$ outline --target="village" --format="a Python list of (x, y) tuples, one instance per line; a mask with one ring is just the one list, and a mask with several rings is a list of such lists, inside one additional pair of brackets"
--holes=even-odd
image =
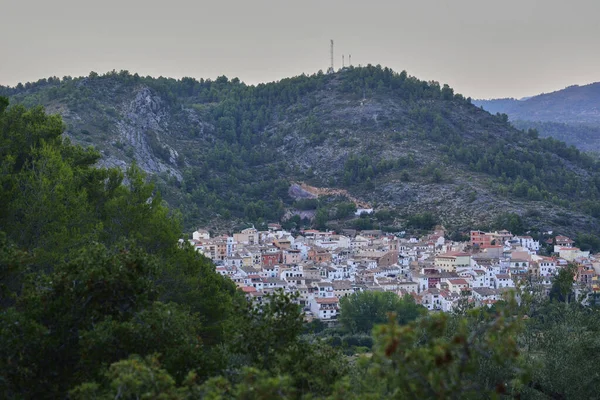
[[(600, 260), (574, 246), (574, 241), (565, 236), (551, 236), (543, 244), (529, 236), (516, 236), (505, 230), (492, 232), (470, 231), (470, 241), (454, 242), (446, 239), (444, 228), (440, 226), (424, 237), (401, 237), (377, 230), (343, 230), (338, 233), (329, 231), (305, 230), (294, 236), (274, 223), (268, 225), (268, 231), (259, 231), (252, 227), (233, 234), (214, 237), (205, 229), (194, 231), (190, 242), (196, 250), (214, 262), (218, 273), (229, 278), (252, 300), (261, 303), (267, 295), (277, 290), (292, 294), (296, 294), (308, 320), (333, 321), (339, 316), (340, 298), (362, 291), (382, 291), (393, 292), (402, 297), (409, 294), (417, 303), (432, 311), (451, 312), (465, 304), (475, 307), (490, 307), (502, 299), (508, 291), (527, 284), (548, 296), (554, 278), (560, 269), (575, 264), (574, 292), (580, 298), (599, 291)], [(542, 245), (549, 247), (551, 256), (539, 255)]]

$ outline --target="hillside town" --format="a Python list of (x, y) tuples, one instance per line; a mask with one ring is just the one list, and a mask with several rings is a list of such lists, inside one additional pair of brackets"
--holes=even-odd
[[(574, 241), (565, 236), (551, 236), (543, 244), (529, 236), (514, 235), (505, 230), (492, 232), (470, 231), (470, 241), (456, 242), (447, 240), (444, 228), (440, 226), (421, 238), (387, 234), (379, 230), (343, 230), (338, 233), (329, 231), (305, 230), (294, 236), (277, 224), (269, 224), (266, 231), (248, 228), (229, 236), (211, 237), (210, 232), (201, 228), (194, 232), (190, 241), (196, 250), (214, 262), (218, 273), (229, 278), (251, 299), (261, 303), (265, 296), (277, 290), (297, 294), (299, 302), (304, 308), (307, 319), (334, 320), (338, 317), (340, 298), (361, 291), (391, 291), (400, 296), (412, 296), (417, 303), (433, 311), (451, 312), (467, 304), (476, 307), (491, 306), (504, 298), (505, 293), (525, 284), (535, 287), (547, 295), (550, 291), (553, 279), (561, 268), (575, 264), (574, 291), (579, 296), (600, 291), (600, 260), (574, 246)], [(542, 246), (549, 247), (551, 256), (539, 255)]]

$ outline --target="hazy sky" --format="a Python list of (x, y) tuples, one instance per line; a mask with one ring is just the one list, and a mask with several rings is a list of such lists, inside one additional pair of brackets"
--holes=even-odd
[(519, 97), (556, 90), (569, 85), (600, 81), (600, 55), (597, 42), (600, 37), (600, 2), (596, 0), (356, 0), (228, 0), (213, 1), (193, 0), (102, 0), (0, 0), (0, 84), (11, 85), (50, 76), (86, 75), (92, 70), (101, 73), (114, 69), (155, 76), (211, 78), (224, 74), (231, 78), (236, 76), (248, 83), (257, 83), (327, 69), (329, 62), (329, 39), (335, 39), (335, 68), (341, 67), (341, 54), (352, 54), (352, 64), (380, 64), (428, 80), (432, 79), (449, 84), (459, 92), (474, 98)]

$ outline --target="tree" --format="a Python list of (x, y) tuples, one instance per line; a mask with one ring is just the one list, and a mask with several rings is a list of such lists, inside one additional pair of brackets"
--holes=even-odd
[(157, 358), (152, 356), (144, 358), (133, 356), (128, 359), (113, 363), (105, 374), (105, 381), (101, 384), (94, 382), (88, 382), (78, 386), (69, 392), (70, 398), (77, 400), (86, 400), (92, 398), (102, 400), (111, 400), (116, 398), (129, 399), (141, 399), (189, 400), (202, 398), (209, 399), (292, 399), (296, 398), (295, 391), (289, 376), (273, 376), (266, 372), (251, 368), (244, 368), (238, 381), (234, 383), (222, 377), (215, 377), (200, 385), (195, 373), (190, 373), (179, 386), (176, 381), (161, 365)]
[(316, 213), (314, 220), (314, 224), (317, 229), (321, 229), (322, 230), (327, 228), (327, 223), (329, 220), (329, 213), (327, 209), (325, 208), (319, 208)]
[(6, 222), (11, 227), (12, 237), (18, 245), (30, 250), (37, 249), (36, 258), (38, 263), (46, 267), (54, 261), (58, 261), (73, 249), (96, 238), (94, 232), (94, 221), (87, 199), (87, 193), (80, 183), (75, 171), (63, 158), (59, 150), (43, 143), (41, 147), (31, 152), (33, 160), (27, 162), (22, 172), (18, 174), (18, 184), (13, 194), (13, 200), (7, 203), (8, 218)]
[[(1, 360), (8, 360), (7, 364), (0, 362), (0, 375), (7, 377), (25, 393), (41, 395), (41, 393), (56, 394), (66, 389), (74, 382), (75, 374), (86, 358), (80, 353), (82, 336), (108, 319), (124, 322), (130, 319), (139, 311), (150, 305), (157, 295), (151, 276), (156, 273), (156, 265), (138, 251), (133, 250), (114, 255), (98, 244), (69, 263), (57, 266), (51, 275), (39, 274), (24, 289), (12, 312), (0, 316), (2, 323), (11, 325), (20, 320), (31, 326), (37, 326), (36, 331), (22, 332), (27, 335), (21, 342), (12, 344), (12, 348), (0, 346)], [(86, 372), (92, 371), (100, 365), (93, 363), (87, 366)], [(34, 354), (28, 353), (32, 347), (36, 350)]]
[(27, 271), (27, 265), (31, 258), (24, 252), (19, 250), (11, 243), (8, 240), (5, 233), (0, 231), (0, 310), (13, 305), (15, 300), (21, 289), (23, 278)]
[(238, 315), (239, 319), (230, 334), (231, 338), (232, 351), (244, 355), (250, 364), (262, 369), (274, 368), (275, 359), (288, 348), (296, 344), (298, 337), (302, 331), (302, 324), (303, 318), (299, 305), (290, 297), (279, 291), (267, 297), (262, 304), (256, 304), (252, 302), (244, 302), (239, 305)]
[(102, 241), (110, 246), (124, 239), (134, 240), (150, 253), (156, 254), (169, 251), (175, 248), (177, 240), (181, 235), (180, 221), (177, 216), (172, 217), (167, 207), (163, 204), (160, 194), (156, 192), (154, 186), (146, 182), (145, 175), (134, 162), (128, 169), (126, 175), (128, 185), (118, 184), (104, 204), (104, 208), (101, 212), (104, 227), (101, 237)]
[[(600, 332), (600, 315), (597, 309), (583, 307), (575, 302), (564, 304), (544, 302), (528, 322), (520, 340), (523, 345), (526, 364), (530, 366), (531, 376), (524, 386), (522, 392), (522, 398), (582, 399), (596, 397), (598, 380), (600, 375), (595, 369), (594, 362), (600, 355), (600, 344), (597, 339)], [(580, 371), (590, 371), (585, 374)]]
[(388, 320), (388, 313), (395, 313), (398, 322), (404, 324), (409, 322), (417, 318), (425, 313), (425, 309), (421, 306), (417, 305), (412, 297), (408, 296), (401, 298), (393, 292), (376, 292), (368, 291), (364, 292), (355, 293), (340, 300), (340, 321), (347, 330), (352, 333), (370, 333), (374, 325), (383, 323)]
[(525, 377), (519, 358), (519, 348), (514, 337), (522, 327), (519, 319), (507, 314), (485, 318), (475, 325), (471, 325), (466, 317), (450, 317), (445, 314), (434, 314), (401, 326), (392, 318), (388, 324), (377, 327), (375, 331), (375, 343), (372, 357), (362, 359), (354, 375), (344, 384), (338, 385), (336, 394), (338, 398), (355, 399), (365, 398), (376, 399), (399, 398), (440, 399), (469, 399), (490, 398), (518, 391)]
[(238, 362), (228, 366), (242, 372), (247, 366), (276, 375), (288, 375), (295, 390), (299, 393), (319, 395), (326, 395), (330, 393), (334, 383), (346, 373), (347, 365), (338, 351), (319, 342), (306, 340), (301, 336), (303, 329), (303, 314), (294, 297), (285, 294), (281, 290), (264, 297), (262, 303), (248, 302), (242, 303), (230, 331), (229, 350), (230, 356)]
[(336, 218), (341, 219), (354, 215), (357, 209), (355, 203), (353, 202), (343, 202), (336, 205)]
[(188, 243), (184, 243), (181, 247), (164, 259), (156, 284), (163, 289), (159, 299), (166, 303), (173, 302), (189, 308), (190, 312), (194, 313), (200, 322), (199, 334), (204, 344), (215, 345), (222, 343), (225, 339), (224, 328), (239, 310), (235, 308), (243, 298), (241, 294), (231, 280), (216, 273), (214, 265), (210, 260), (200, 254)]
[(505, 229), (509, 231), (514, 234), (519, 235), (525, 233), (525, 227), (523, 219), (518, 214), (512, 213), (504, 213), (497, 216), (494, 220), (492, 224), (493, 228), (498, 230)]
[(442, 99), (445, 100), (452, 100), (454, 96), (454, 92), (452, 88), (450, 88), (448, 84), (444, 84), (442, 89), (441, 90)]
[(576, 270), (576, 266), (570, 263), (568, 266), (559, 270), (557, 275), (554, 277), (552, 287), (549, 294), (550, 299), (560, 302), (568, 303), (572, 300), (573, 292), (573, 288), (574, 278)]
[(590, 251), (595, 253), (600, 251), (600, 239), (598, 236), (589, 234), (578, 234), (575, 241), (576, 245), (583, 251)]

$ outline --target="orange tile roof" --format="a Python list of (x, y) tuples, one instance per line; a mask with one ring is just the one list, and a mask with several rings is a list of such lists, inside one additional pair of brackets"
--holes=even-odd
[(336, 304), (339, 302), (337, 298), (335, 297), (331, 298), (317, 298), (315, 299), (318, 304)]

